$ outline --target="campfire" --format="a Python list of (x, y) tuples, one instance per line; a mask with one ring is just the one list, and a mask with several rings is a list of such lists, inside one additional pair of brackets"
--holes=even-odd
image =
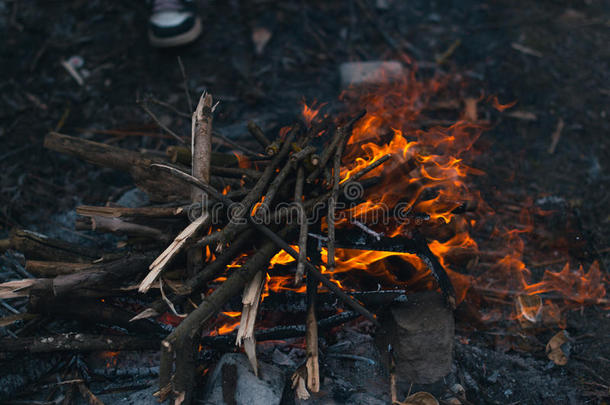
[[(140, 207), (78, 205), (76, 229), (128, 236), (110, 251), (77, 245), (26, 230), (15, 230), (4, 245), (26, 256), (20, 278), (0, 284), (1, 300), (28, 298), (28, 312), (15, 315), (15, 322), (39, 317), (85, 319), (115, 327), (104, 334), (81, 333), (78, 329), (50, 336), (39, 333), (2, 339), (2, 352), (100, 352), (111, 368), (120, 352), (140, 350), (160, 350), (159, 383), (155, 395), (162, 401), (171, 397), (175, 404), (192, 403), (203, 376), (222, 373), (223, 398), (228, 401), (234, 364), (216, 365), (218, 354), (244, 351), (254, 376), (265, 375), (257, 354), (260, 341), (283, 346), (290, 339), (304, 337), (302, 363), (294, 366), (290, 386), (301, 401), (323, 390), (320, 338), (350, 322), (359, 322), (374, 330), (386, 364), (392, 402), (397, 402), (396, 383), (401, 379), (423, 384), (436, 382), (451, 371), (454, 331), (454, 313), (472, 319), (473, 328), (503, 324), (530, 330), (552, 324), (565, 326), (565, 313), (590, 304), (608, 309), (606, 279), (597, 260), (587, 268), (566, 263), (562, 271), (532, 271), (561, 260), (556, 258), (536, 263), (526, 261), (526, 243), (537, 231), (534, 220), (554, 215), (553, 202), (508, 201), (500, 208), (487, 203), (477, 179), (486, 175), (476, 164), (484, 150), (476, 145), (483, 133), (493, 129), (492, 114), (509, 111), (515, 102), (502, 103), (494, 96), (465, 97), (452, 77), (416, 78), (415, 67), (409, 73), (373, 84), (353, 86), (341, 94), (339, 106), (304, 101), (296, 121), (271, 133), (253, 122), (245, 123), (251, 141), (247, 146), (236, 144), (213, 129), (213, 118), (218, 106), (211, 94), (203, 93), (193, 114), (191, 140), (178, 137), (165, 154), (130, 150), (54, 132), (46, 135), (45, 147), (101, 166), (128, 172), (139, 189), (146, 193), (151, 203)], [(569, 357), (562, 345), (570, 339), (562, 334), (547, 346), (549, 358), (559, 364)], [(458, 390), (452, 394), (457, 403), (469, 403)], [(412, 395), (404, 403), (435, 403), (417, 401)], [(95, 397), (82, 382), (80, 389)]]

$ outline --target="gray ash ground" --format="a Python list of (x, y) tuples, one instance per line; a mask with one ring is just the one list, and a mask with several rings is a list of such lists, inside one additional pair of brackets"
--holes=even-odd
[[(496, 210), (512, 200), (557, 198), (568, 203), (574, 226), (556, 237), (573, 259), (588, 264), (595, 258), (607, 264), (610, 227), (608, 180), (610, 92), (609, 4), (605, 1), (499, 1), (493, 2), (389, 1), (390, 9), (376, 9), (373, 1), (360, 0), (340, 2), (252, 1), (205, 2), (203, 9), (204, 35), (193, 45), (175, 50), (162, 51), (150, 48), (145, 36), (146, 19), (144, 2), (0, 0), (0, 8), (0, 214), (0, 237), (5, 236), (13, 226), (41, 230), (75, 241), (92, 244), (90, 236), (70, 231), (74, 218), (69, 215), (77, 203), (100, 204), (116, 200), (132, 187), (129, 177), (42, 149), (42, 139), (49, 130), (60, 128), (62, 132), (101, 141), (112, 138), (95, 131), (109, 129), (145, 132), (156, 136), (114, 138), (112, 142), (123, 147), (155, 149), (171, 143), (135, 103), (150, 96), (188, 112), (176, 57), (181, 55), (188, 77), (188, 86), (193, 96), (208, 88), (222, 101), (214, 123), (228, 136), (238, 139), (245, 132), (240, 124), (256, 118), (269, 129), (290, 123), (300, 110), (299, 100), (335, 101), (339, 92), (338, 63), (353, 60), (391, 59), (398, 50), (409, 53), (424, 69), (453, 72), (466, 80), (465, 92), (495, 94), (503, 101), (518, 100), (517, 110), (535, 114), (535, 120), (521, 120), (498, 114), (478, 145), (484, 153), (476, 164), (488, 174), (478, 179), (486, 199)], [(550, 328), (525, 338), (527, 345), (505, 345), (496, 335), (509, 327), (498, 324), (495, 329), (473, 322), (466, 304), (456, 311), (457, 334), (454, 371), (440, 387), (423, 387), (440, 394), (456, 381), (466, 389), (469, 402), (485, 404), (559, 404), (602, 403), (610, 397), (610, 317), (595, 307), (569, 313), (567, 329), (577, 339), (566, 367), (553, 366), (544, 354), (544, 345), (559, 328)], [(371, 336), (354, 324), (327, 337), (327, 351), (342, 340), (357, 339), (356, 348), (345, 348), (347, 354), (366, 356), (376, 364), (330, 356), (324, 359), (323, 396), (317, 403), (388, 403), (387, 376), (378, 365), (381, 354), (374, 354)], [(21, 358), (15, 377), (3, 373), (1, 391), (21, 401), (46, 397), (60, 368), (83, 357), (40, 355)], [(143, 403), (141, 388), (155, 384), (155, 364), (133, 362), (130, 376), (94, 374), (92, 390), (109, 403)], [(82, 58), (87, 75), (84, 86), (79, 86), (60, 65), (60, 61), (76, 55)], [(266, 26), (273, 34), (262, 55), (255, 55), (249, 35), (253, 26)], [(182, 134), (189, 134), (190, 123), (169, 110), (157, 109), (164, 123)], [(559, 119), (566, 123), (554, 155), (546, 152)], [(458, 39), (462, 42), (442, 67), (432, 62)], [(10, 277), (11, 256), (2, 257), (2, 279)], [(577, 237), (587, 241), (586, 252), (572, 248)], [(298, 350), (283, 361), (299, 361)], [(534, 54), (518, 51), (519, 45), (535, 50)], [(272, 349), (263, 361), (274, 362)], [(403, 396), (410, 387), (400, 385)]]

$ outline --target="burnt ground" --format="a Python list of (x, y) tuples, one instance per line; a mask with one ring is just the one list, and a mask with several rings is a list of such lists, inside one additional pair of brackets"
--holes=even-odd
[[(574, 263), (601, 260), (603, 270), (607, 267), (610, 238), (610, 195), (608, 191), (610, 67), (610, 4), (606, 1), (432, 1), (390, 1), (389, 10), (375, 8), (371, 1), (359, 0), (341, 2), (255, 1), (207, 2), (203, 8), (204, 34), (195, 44), (180, 49), (159, 51), (150, 47), (145, 36), (146, 18), (144, 2), (81, 0), (68, 1), (0, 0), (0, 238), (14, 227), (41, 229), (75, 239), (80, 237), (66, 227), (63, 215), (78, 203), (101, 204), (114, 200), (131, 186), (129, 177), (42, 149), (42, 139), (52, 129), (132, 148), (160, 149), (171, 142), (136, 103), (151, 96), (185, 112), (189, 110), (176, 57), (181, 56), (192, 96), (208, 88), (221, 102), (214, 124), (228, 137), (239, 137), (244, 127), (234, 124), (257, 118), (268, 128), (288, 123), (298, 114), (301, 99), (336, 100), (339, 93), (338, 63), (353, 60), (389, 59), (404, 51), (425, 67), (462, 75), (471, 94), (495, 94), (503, 102), (518, 100), (515, 110), (529, 113), (531, 120), (492, 113), (493, 128), (480, 139), (485, 151), (477, 165), (487, 173), (478, 180), (490, 205), (501, 210), (502, 204), (551, 197), (569, 212), (570, 230), (561, 234), (561, 249)], [(487, 386), (482, 392), (466, 385), (472, 403), (599, 403), (609, 396), (610, 374), (610, 317), (597, 307), (571, 313), (566, 327), (573, 335), (582, 337), (575, 346), (576, 354), (564, 368), (548, 366), (543, 347), (508, 351), (487, 334), (469, 331), (479, 347), (466, 345), (457, 351), (458, 361), (475, 367), (480, 361), (500, 371), (500, 376), (470, 376)], [(163, 122), (180, 134), (189, 134), (191, 123), (170, 110), (154, 106)], [(85, 84), (80, 87), (59, 62), (76, 55), (84, 60)], [(273, 36), (261, 55), (255, 54), (250, 35), (254, 26), (265, 26)], [(547, 153), (559, 119), (565, 123), (554, 154)], [(99, 130), (140, 131), (148, 136), (115, 136), (100, 134)], [(553, 246), (539, 256), (526, 250), (526, 260), (543, 261), (552, 257)], [(462, 41), (440, 66), (434, 61), (458, 40)], [(543, 345), (558, 329), (550, 328), (536, 336)], [(559, 271), (561, 263), (550, 267)]]

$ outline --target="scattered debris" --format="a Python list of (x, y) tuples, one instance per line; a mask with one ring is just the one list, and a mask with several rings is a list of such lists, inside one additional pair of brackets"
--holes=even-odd
[(513, 110), (515, 111), (511, 111), (504, 114), (505, 116), (509, 117), (526, 121), (535, 121), (538, 119), (537, 115), (531, 112), (519, 110)]
[(551, 144), (549, 147), (548, 152), (549, 154), (553, 154), (560, 139), (564, 126), (564, 122), (562, 118), (559, 118), (556, 128), (552, 135), (552, 139)]
[(461, 39), (457, 39), (445, 50), (442, 54), (438, 54), (435, 56), (435, 60), (438, 65), (441, 65), (445, 63), (452, 56), (455, 51), (461, 44)]
[(74, 64), (69, 61), (63, 60), (60, 63), (64, 68), (74, 79), (79, 85), (79, 86), (83, 86), (84, 84), (84, 79), (80, 73), (78, 71)]
[(542, 58), (543, 56), (544, 55), (540, 52), (531, 48), (515, 42), (514, 42), (510, 44), (512, 48), (522, 53), (540, 58)]

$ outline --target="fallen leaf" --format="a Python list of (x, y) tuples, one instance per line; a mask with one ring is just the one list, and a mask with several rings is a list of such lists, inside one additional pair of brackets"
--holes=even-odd
[(439, 403), (435, 397), (427, 392), (418, 392), (409, 396), (402, 402), (396, 402), (397, 404), (402, 405), (439, 405)]
[(561, 136), (561, 134), (565, 124), (562, 118), (559, 118), (556, 129), (555, 130), (552, 135), (552, 139), (551, 144), (548, 150), (548, 154), (553, 154), (555, 151), (557, 144), (558, 143)]
[(562, 366), (567, 364), (569, 356), (570, 346), (570, 338), (566, 330), (562, 330), (553, 336), (549, 341), (546, 346), (546, 351), (547, 357), (551, 360), (557, 365)]

